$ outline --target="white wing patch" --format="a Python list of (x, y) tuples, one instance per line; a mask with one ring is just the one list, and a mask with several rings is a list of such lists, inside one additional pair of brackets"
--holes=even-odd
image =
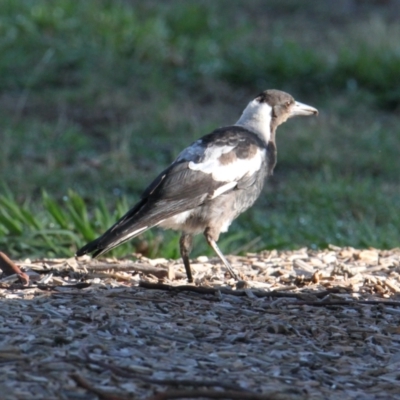
[(211, 194), (211, 199), (213, 199), (219, 196), (229, 190), (233, 188), (237, 185), (237, 182), (235, 181), (231, 182), (229, 182), (226, 184), (221, 186), (217, 189)]
[(205, 151), (205, 148), (201, 139), (199, 139), (192, 144), (181, 152), (176, 159), (175, 162), (183, 161), (183, 160), (187, 161), (191, 161), (196, 160), (204, 155)]
[(253, 174), (260, 169), (265, 155), (265, 149), (257, 149), (256, 153), (252, 158), (238, 159), (231, 163), (225, 164), (221, 164), (219, 158), (222, 154), (227, 153), (232, 150), (235, 146), (222, 146), (220, 147), (211, 147), (206, 150), (203, 162), (199, 163), (189, 162), (188, 166), (191, 170), (198, 171), (211, 175), (214, 180), (220, 182), (236, 182), (245, 176), (248, 176)]

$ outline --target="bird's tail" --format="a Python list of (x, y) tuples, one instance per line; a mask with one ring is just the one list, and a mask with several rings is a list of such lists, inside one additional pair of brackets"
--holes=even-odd
[(112, 228), (101, 236), (93, 241), (88, 243), (77, 251), (76, 254), (77, 257), (84, 256), (82, 255), (93, 253), (92, 256), (97, 257), (106, 252), (107, 252), (120, 245), (149, 229), (152, 226), (145, 226), (138, 229), (131, 231), (123, 233), (124, 232), (118, 232), (118, 229), (111, 231)]
[(80, 248), (76, 253), (77, 257), (90, 253), (96, 257), (120, 245), (151, 228), (156, 226), (166, 219), (188, 209), (188, 206), (178, 201), (157, 201), (149, 200), (148, 197), (144, 197), (117, 222), (100, 237)]
[(94, 258), (122, 244), (156, 225), (160, 222), (161, 218), (149, 218), (145, 212), (146, 200), (142, 200), (138, 203), (100, 237), (85, 245), (76, 252), (76, 256), (79, 257), (91, 253)]

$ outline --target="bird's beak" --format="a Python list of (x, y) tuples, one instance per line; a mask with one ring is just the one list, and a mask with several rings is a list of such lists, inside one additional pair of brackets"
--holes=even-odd
[(301, 116), (318, 115), (318, 110), (310, 106), (296, 101), (292, 107), (290, 111), (290, 117), (297, 116)]

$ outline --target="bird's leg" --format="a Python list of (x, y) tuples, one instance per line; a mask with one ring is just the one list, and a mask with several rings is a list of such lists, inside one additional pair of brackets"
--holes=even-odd
[(193, 240), (193, 236), (189, 234), (182, 233), (179, 243), (180, 245), (180, 251), (186, 272), (188, 280), (188, 282), (192, 283), (193, 279), (191, 271), (189, 259), (189, 255), (192, 249)]
[(207, 228), (204, 232), (204, 234), (208, 244), (211, 246), (223, 263), (229, 272), (232, 277), (237, 281), (239, 281), (240, 280), (233, 270), (232, 267), (221, 251), (217, 245), (216, 240), (214, 240), (211, 234), (210, 229), (211, 228)]

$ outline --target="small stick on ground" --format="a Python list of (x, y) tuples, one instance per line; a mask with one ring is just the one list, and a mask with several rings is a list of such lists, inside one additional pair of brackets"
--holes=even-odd
[[(79, 282), (75, 284), (59, 285), (47, 285), (43, 284), (33, 285), (28, 287), (26, 286), (22, 286), (19, 284), (14, 284), (10, 286), (6, 287), (2, 287), (2, 289), (12, 290), (19, 289), (17, 290), (22, 290), (31, 289), (36, 287), (41, 290), (46, 291), (56, 291), (58, 294), (57, 289), (65, 289), (70, 288), (83, 289), (88, 287), (91, 286), (91, 283), (85, 282)], [(72, 293), (62, 292), (62, 294), (75, 294), (77, 293)]]
[[(131, 272), (139, 272), (145, 274), (151, 274), (157, 276), (161, 275), (168, 276), (168, 268), (161, 266), (151, 266), (144, 264), (137, 264), (133, 263), (125, 264), (111, 263), (113, 264), (101, 263), (96, 264), (89, 264), (84, 266), (89, 271), (98, 272), (111, 270)], [(186, 275), (175, 270), (175, 279), (185, 279)]]
[(1, 252), (0, 253), (0, 268), (5, 276), (9, 276), (15, 274), (19, 276), (20, 280), (23, 285), (28, 285), (29, 283), (29, 276), (20, 270), (20, 269), (5, 253)]
[(298, 400), (305, 397), (296, 395), (295, 397), (288, 394), (279, 393), (263, 394), (241, 392), (231, 391), (224, 391), (226, 392), (211, 390), (197, 390), (193, 391), (187, 390), (180, 391), (168, 391), (156, 394), (146, 400), (161, 400), (180, 399), (203, 398), (210, 399), (253, 400), (290, 400), (295, 398)]
[[(177, 286), (158, 283), (153, 283), (145, 281), (140, 281), (139, 286), (144, 288), (151, 289), (180, 292), (183, 291), (188, 291), (202, 294), (219, 295), (220, 293), (235, 296), (248, 296), (245, 290), (234, 290), (224, 287), (213, 288), (207, 287), (184, 285)], [(254, 295), (261, 298), (265, 297), (284, 298), (293, 298), (301, 300), (312, 297), (321, 298), (333, 293), (340, 293), (340, 289), (333, 288), (322, 292), (310, 292), (296, 293), (280, 291), (273, 291), (251, 290)]]
[(378, 305), (389, 306), (400, 307), (400, 302), (392, 301), (378, 301), (370, 300), (372, 301), (366, 300), (351, 300), (349, 301), (329, 301), (317, 302), (319, 301), (314, 302), (310, 301), (311, 302), (303, 301), (297, 302), (292, 304), (288, 304), (288, 306), (299, 306), (306, 305), (318, 307), (333, 306), (346, 306), (369, 305)]
[(211, 380), (203, 381), (184, 379), (161, 379), (153, 378), (136, 373), (129, 369), (111, 364), (98, 360), (91, 359), (86, 351), (83, 351), (86, 359), (85, 362), (97, 365), (112, 372), (117, 376), (134, 379), (137, 379), (143, 382), (150, 383), (158, 385), (179, 387), (180, 386), (203, 387), (218, 387), (226, 389), (230, 391), (241, 392), (245, 393), (245, 389), (236, 384), (227, 382)]
[(130, 399), (124, 396), (120, 396), (115, 394), (109, 393), (108, 393), (93, 386), (85, 379), (80, 375), (76, 373), (74, 373), (70, 375), (73, 380), (80, 386), (85, 389), (97, 395), (100, 399), (105, 400), (130, 400)]

